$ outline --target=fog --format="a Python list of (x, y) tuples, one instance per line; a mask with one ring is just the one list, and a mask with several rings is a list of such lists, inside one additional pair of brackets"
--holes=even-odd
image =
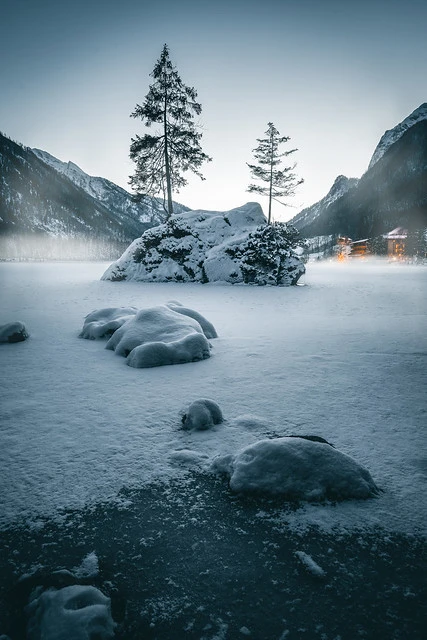
[(85, 261), (116, 260), (125, 250), (129, 243), (85, 236), (67, 237), (55, 237), (34, 233), (36, 234), (21, 234), (0, 236), (0, 260), (23, 261), (29, 260), (44, 261)]

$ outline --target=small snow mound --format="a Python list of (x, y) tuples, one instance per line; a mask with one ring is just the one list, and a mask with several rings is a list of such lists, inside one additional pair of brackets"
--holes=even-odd
[(91, 552), (84, 557), (80, 565), (72, 570), (75, 576), (80, 579), (83, 578), (90, 578), (95, 577), (99, 574), (99, 569), (98, 558), (95, 552)]
[(244, 414), (232, 419), (231, 423), (237, 427), (246, 429), (251, 430), (255, 430), (262, 431), (266, 429), (273, 429), (274, 423), (270, 421), (258, 416), (250, 414)]
[(23, 322), (17, 321), (9, 323), (0, 326), (0, 343), (15, 343), (25, 341), (29, 336), (29, 335), (25, 326)]
[(235, 455), (228, 455), (215, 459), (212, 464), (213, 470), (230, 476), (230, 489), (237, 492), (255, 492), (270, 495), (281, 495), (293, 499), (312, 501), (327, 499), (364, 499), (372, 497), (378, 493), (378, 489), (367, 469), (360, 465), (349, 456), (337, 450), (328, 444), (297, 437), (283, 437), (259, 441), (244, 448)]
[(31, 601), (27, 608), (30, 618), (27, 631), (27, 640), (90, 640), (96, 637), (99, 640), (108, 640), (114, 637), (114, 630), (115, 624), (111, 615), (111, 600), (95, 587), (89, 586), (72, 585), (59, 590), (53, 589), (45, 591)]
[(189, 449), (181, 449), (175, 451), (171, 453), (169, 461), (189, 466), (199, 465), (204, 462), (208, 459), (208, 455), (201, 452), (196, 451)]
[(223, 417), (221, 409), (217, 403), (208, 399), (200, 399), (193, 402), (182, 416), (182, 421), (184, 429), (205, 430), (209, 429), (223, 421)]
[[(166, 305), (140, 310), (116, 330), (107, 343), (106, 347), (127, 358), (127, 365), (137, 368), (143, 368), (199, 361), (210, 357), (210, 346), (201, 326), (198, 321), (187, 314), (180, 313)], [(188, 310), (195, 314), (192, 310)]]
[(98, 339), (106, 336), (110, 336), (128, 320), (137, 313), (136, 307), (112, 307), (95, 310), (85, 317), (84, 324), (79, 336), (86, 339)]
[(304, 566), (308, 572), (317, 577), (325, 577), (326, 573), (313, 559), (310, 555), (302, 551), (296, 551), (295, 554)]

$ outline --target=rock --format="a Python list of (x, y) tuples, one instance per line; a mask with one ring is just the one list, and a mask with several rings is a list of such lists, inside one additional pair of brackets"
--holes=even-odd
[(210, 429), (215, 425), (220, 424), (223, 420), (222, 412), (218, 404), (212, 400), (206, 399), (199, 399), (192, 403), (182, 417), (182, 421), (184, 429), (205, 430)]
[(0, 343), (15, 343), (24, 341), (28, 339), (29, 335), (25, 326), (22, 322), (16, 321), (0, 326)]

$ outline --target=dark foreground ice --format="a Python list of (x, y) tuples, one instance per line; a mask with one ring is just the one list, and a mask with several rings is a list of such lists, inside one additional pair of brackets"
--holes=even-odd
[[(239, 497), (231, 494), (224, 479), (193, 473), (186, 478), (122, 493), (121, 502), (104, 504), (88, 510), (64, 513), (61, 524), (40, 520), (37, 528), (14, 527), (0, 534), (0, 631), (14, 640), (25, 639), (26, 618), (23, 612), (30, 592), (36, 586), (53, 584), (52, 571), (77, 567), (86, 555), (95, 552), (100, 564), (97, 577), (80, 578), (77, 582), (94, 585), (111, 598), (117, 640), (177, 640), (181, 639), (232, 640), (247, 637), (263, 640), (293, 638), (328, 640), (365, 638), (395, 640), (422, 640), (426, 626), (425, 541), (421, 538), (378, 530), (333, 534), (311, 529), (299, 534), (280, 524), (280, 514), (285, 509), (299, 510), (298, 504), (284, 506), (283, 501)], [(27, 579), (18, 581), (25, 572)]]

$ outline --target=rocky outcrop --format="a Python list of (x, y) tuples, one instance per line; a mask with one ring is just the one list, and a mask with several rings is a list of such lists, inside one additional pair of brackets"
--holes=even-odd
[(268, 225), (259, 203), (250, 203), (227, 212), (191, 211), (171, 216), (167, 223), (147, 231), (130, 245), (121, 258), (112, 264), (103, 275), (103, 279), (116, 281), (125, 280), (135, 280), (151, 282), (167, 281), (186, 282), (216, 282), (291, 285), (296, 283), (305, 270), (303, 263), (295, 252), (298, 242), (298, 234), (294, 228), (284, 224)]

